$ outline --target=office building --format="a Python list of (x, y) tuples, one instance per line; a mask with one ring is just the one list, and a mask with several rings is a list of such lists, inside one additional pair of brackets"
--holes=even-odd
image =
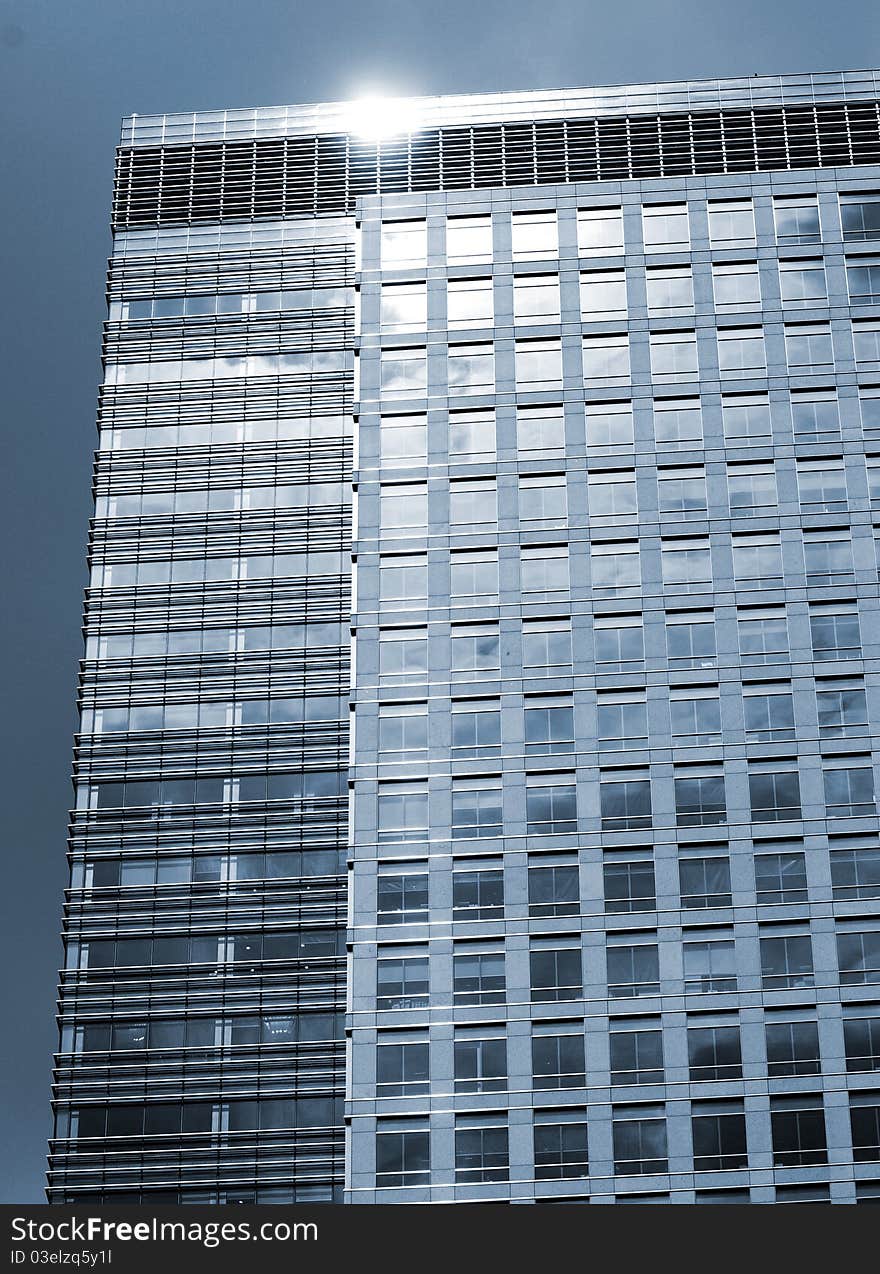
[(50, 1197), (187, 1201), (849, 1203), (880, 1200), (880, 839), (876, 799), (880, 713), (880, 71), (126, 119), (118, 155), (83, 666)]

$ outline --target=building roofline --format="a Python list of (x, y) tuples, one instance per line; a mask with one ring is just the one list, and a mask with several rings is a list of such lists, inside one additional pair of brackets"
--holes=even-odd
[[(389, 130), (394, 134), (466, 124), (560, 119), (580, 115), (610, 115), (741, 108), (826, 101), (880, 98), (880, 69), (859, 69), (780, 75), (764, 75), (593, 87), (393, 98), (393, 115), (401, 121)], [(161, 114), (131, 114), (122, 119), (120, 142), (121, 146), (174, 145), (360, 132), (365, 107), (363, 99), (333, 102)]]

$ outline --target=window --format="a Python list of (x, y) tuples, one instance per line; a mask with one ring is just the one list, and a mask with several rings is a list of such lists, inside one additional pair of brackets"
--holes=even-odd
[(522, 592), (535, 593), (555, 593), (568, 591), (569, 585), (569, 567), (567, 545), (540, 545), (521, 548), (520, 565), (520, 579)]
[[(663, 1083), (664, 1072), (663, 1039), (662, 1030), (658, 1027), (648, 1026), (644, 1028), (634, 1027), (627, 1022), (619, 1023), (612, 1022), (609, 1036), (611, 1080), (613, 1084), (629, 1085), (634, 1084)], [(641, 1019), (647, 1024), (655, 1019)]]
[[(754, 863), (757, 901), (761, 904), (769, 904), (807, 902), (808, 896), (805, 855), (799, 849), (774, 853), (756, 853)], [(762, 847), (759, 841), (755, 848)]]
[(830, 680), (816, 680), (816, 695), (820, 737), (843, 737), (866, 732), (868, 724), (867, 699), (863, 681), (859, 678), (837, 678)]
[(827, 302), (827, 291), (824, 264), (822, 259), (809, 260), (797, 259), (779, 261), (779, 272), (781, 296), (784, 305), (814, 305)]
[(627, 313), (627, 293), (625, 272), (620, 270), (584, 272), (580, 276), (580, 300), (581, 318), (585, 321), (615, 317), (625, 317)]
[(744, 723), (747, 742), (770, 742), (795, 738), (794, 708), (790, 684), (753, 683), (743, 686)]
[(478, 550), (455, 550), (450, 553), (450, 588), (451, 598), (456, 600), (467, 597), (479, 597), (483, 599), (498, 594), (498, 551), (489, 549)]
[(427, 526), (428, 505), (426, 484), (383, 484), (380, 488), (380, 528), (406, 531), (413, 530), (424, 530)]
[(775, 229), (777, 242), (781, 244), (808, 244), (821, 242), (821, 233), (818, 203), (814, 195), (777, 197), (773, 201)]
[(653, 406), (654, 434), (657, 445), (680, 448), (697, 447), (701, 446), (703, 441), (701, 407), (699, 398), (655, 399)]
[(630, 542), (617, 541), (608, 543), (591, 543), (591, 570), (594, 595), (601, 597), (626, 596), (639, 593), (641, 583), (638, 541)]
[(692, 1105), (691, 1117), (694, 1168), (695, 1172), (729, 1170), (746, 1167), (748, 1163), (746, 1140), (746, 1120), (742, 1101), (729, 1100), (696, 1103)]
[(846, 1016), (843, 1023), (847, 1068), (848, 1072), (860, 1072), (880, 1070), (880, 1016), (872, 1016), (869, 1012), (877, 1006), (865, 1005), (843, 1010), (845, 1012), (862, 1013), (866, 1016)]
[(623, 253), (624, 243), (622, 208), (601, 208), (578, 209), (577, 218), (578, 249), (580, 256), (608, 256)]
[(409, 1040), (397, 1041), (397, 1032), (386, 1039), (383, 1034), (379, 1035), (376, 1053), (377, 1097), (412, 1096), (425, 1096), (429, 1091), (429, 1046), (427, 1040), (421, 1041)]
[(596, 664), (602, 666), (600, 671), (617, 671), (632, 670), (644, 663), (644, 629), (641, 615), (617, 615), (609, 617), (595, 617), (594, 622), (594, 655)]
[(532, 339), (515, 341), (515, 369), (517, 389), (529, 391), (557, 388), (561, 387), (563, 370), (561, 342), (557, 339)]
[(450, 525), (458, 525), (497, 522), (497, 499), (495, 479), (458, 479), (450, 481), (449, 510)]
[(706, 478), (704, 468), (701, 466), (688, 468), (673, 468), (665, 467), (658, 469), (659, 512), (664, 513), (671, 513), (683, 518), (705, 516), (707, 508)]
[(460, 921), (501, 919), (504, 913), (504, 874), (501, 867), (482, 868), (472, 867), (467, 869), (456, 867), (453, 873), (453, 920)]
[(766, 374), (766, 358), (762, 328), (725, 328), (718, 331), (717, 338), (719, 369), (722, 374), (733, 375), (761, 376)]
[(623, 942), (620, 937), (609, 937), (606, 955), (607, 961), (608, 993), (612, 998), (659, 994), (660, 989), (659, 970), (659, 952), (656, 942), (644, 941), (632, 944)]
[(683, 251), (690, 246), (687, 205), (685, 204), (643, 206), (642, 211), (644, 249), (646, 253), (661, 251)]
[(533, 946), (530, 952), (530, 977), (531, 999), (533, 1003), (571, 1000), (579, 998), (582, 994), (581, 947), (575, 946), (553, 948)]
[(630, 1106), (612, 1107), (613, 1120), (612, 1124), (613, 1138), (614, 1172), (621, 1175), (650, 1175), (666, 1172), (668, 1168), (666, 1126), (662, 1108)]
[(803, 1095), (789, 1097), (771, 1097), (771, 1125), (774, 1163), (777, 1167), (798, 1166), (827, 1163), (827, 1149), (824, 1112), (821, 1096)]
[(828, 1185), (814, 1184), (805, 1185), (777, 1186), (775, 1193), (775, 1203), (780, 1204), (791, 1204), (800, 1205), (814, 1203), (826, 1204), (830, 1203), (830, 1191)]
[(580, 1178), (588, 1176), (588, 1155), (586, 1111), (571, 1108), (556, 1111), (543, 1109), (535, 1111), (533, 1128), (535, 1176), (536, 1181)]
[(599, 470), (588, 473), (589, 508), (591, 521), (599, 523), (614, 523), (634, 520), (637, 514), (637, 493), (635, 473), (633, 470)]
[(408, 282), (404, 283), (382, 284), (380, 295), (380, 324), (383, 329), (391, 331), (423, 331), (427, 325), (427, 291), (425, 282), (418, 283)]
[(623, 447), (630, 448), (634, 445), (632, 406), (631, 402), (587, 402), (585, 410), (587, 448), (591, 449)]
[(575, 856), (555, 857), (531, 858), (528, 871), (529, 916), (534, 918), (575, 915), (580, 914), (579, 868)]
[(418, 923), (428, 920), (428, 871), (414, 869), (394, 874), (380, 874), (377, 880), (377, 920), (380, 925)]
[(849, 294), (851, 304), (856, 305), (874, 304), (880, 301), (880, 257), (855, 257), (847, 259), (846, 265)]
[(665, 588), (674, 588), (680, 592), (703, 592), (713, 583), (709, 539), (669, 538), (661, 540), (661, 556), (662, 580)]
[(814, 986), (814, 978), (811, 940), (809, 934), (790, 934), (770, 937), (761, 937), (760, 942), (762, 977), (762, 984), (765, 990), (782, 990)]
[(565, 426), (563, 408), (559, 406), (542, 406), (526, 407), (522, 406), (517, 408), (517, 448), (520, 453), (532, 453), (536, 455), (565, 455)]
[(826, 323), (799, 323), (785, 325), (785, 335), (786, 355), (789, 371), (799, 374), (806, 372), (829, 371), (834, 367), (834, 359), (830, 326)]
[(549, 673), (564, 668), (570, 668), (572, 663), (571, 621), (567, 619), (548, 619), (544, 620), (523, 620), (522, 651), (523, 665), (524, 669), (543, 669)]
[(584, 337), (582, 343), (583, 372), (585, 380), (627, 381), (630, 377), (630, 356), (628, 334), (613, 334), (611, 335), (589, 335)]
[(505, 1037), (473, 1038), (464, 1032), (456, 1034), (454, 1045), (454, 1075), (456, 1092), (478, 1093), (504, 1090), (507, 1086), (507, 1050)]
[(837, 934), (837, 951), (841, 985), (870, 985), (880, 983), (880, 929), (861, 932), (844, 931)]
[(776, 534), (758, 535), (736, 535), (732, 537), (732, 543), (734, 574), (737, 586), (743, 588), (780, 588), (783, 583), (783, 568), (780, 536)]
[(761, 301), (760, 280), (757, 261), (731, 264), (714, 264), (712, 270), (715, 310), (722, 313), (745, 309), (760, 309)]
[(487, 624), (462, 624), (452, 626), (451, 650), (452, 648), (451, 670), (458, 674), (478, 675), (499, 668), (499, 631), (497, 625)]
[(851, 539), (849, 531), (819, 531), (813, 532), (804, 530), (803, 537), (806, 578), (808, 586), (852, 583), (854, 576)]
[(525, 733), (525, 754), (549, 754), (574, 751), (574, 708), (570, 697), (559, 695), (530, 695), (525, 698), (524, 711)]
[(597, 741), (601, 750), (629, 749), (647, 746), (648, 738), (647, 711), (645, 691), (611, 691), (597, 695)]
[(532, 1051), (533, 1088), (541, 1090), (584, 1087), (586, 1080), (583, 1023), (563, 1023), (542, 1021), (533, 1023)]
[(668, 381), (697, 376), (698, 366), (696, 336), (693, 331), (664, 331), (651, 333), (649, 338), (652, 378), (656, 381)]
[(410, 415), (387, 416), (380, 418), (380, 458), (383, 465), (394, 466), (426, 463), (426, 416)]
[(492, 224), (490, 215), (456, 216), (447, 218), (446, 229), (446, 255), (448, 263), (469, 265), (473, 262), (492, 262)]
[(378, 736), (379, 752), (385, 754), (398, 754), (394, 757), (387, 755), (383, 759), (403, 759), (408, 755), (427, 751), (427, 731), (428, 727), (427, 706), (425, 702), (408, 704), (395, 702), (391, 704), (380, 704), (379, 709), (379, 729)]
[(491, 278), (475, 278), (473, 279), (450, 279), (447, 283), (447, 326), (450, 330), (485, 327), (492, 327), (494, 315), (493, 300), (493, 284)]
[(526, 775), (526, 831), (537, 836), (562, 832), (577, 832), (577, 791), (573, 775)]
[(880, 1158), (880, 1092), (851, 1092), (849, 1099), (851, 1132), (853, 1148), (853, 1158), (856, 1163), (877, 1162)]
[(560, 303), (559, 280), (557, 275), (537, 275), (529, 274), (515, 276), (513, 281), (514, 297), (514, 322), (518, 325), (531, 325), (560, 322)]
[(499, 1121), (498, 1115), (472, 1115), (457, 1117), (455, 1129), (455, 1175), (457, 1183), (469, 1183), (507, 1181), (509, 1177), (508, 1128)]
[(427, 360), (425, 347), (382, 349), (380, 357), (381, 396), (388, 398), (414, 396), (424, 396), (427, 386)]
[(428, 1007), (429, 999), (429, 973), (428, 956), (380, 957), (377, 961), (377, 1009), (407, 1009)]
[[(687, 1034), (690, 1080), (695, 1081), (704, 1081), (738, 1079), (742, 1077), (742, 1062), (740, 1032), (738, 1024), (729, 1024), (688, 1026)], [(691, 1020), (702, 1022), (701, 1018)]]
[(880, 500), (880, 457), (873, 455), (866, 456), (866, 469), (868, 485), (868, 493), (873, 507), (876, 508)]
[(722, 419), (725, 441), (733, 446), (765, 445), (772, 440), (772, 427), (769, 401), (766, 395), (738, 394), (722, 396)]
[(652, 817), (650, 780), (647, 776), (635, 775), (631, 777), (610, 778), (600, 776), (600, 810), (603, 830), (633, 830), (651, 826)]
[(394, 682), (421, 679), (427, 675), (427, 628), (402, 628), (400, 629), (384, 629), (379, 631), (379, 677)]
[(751, 199), (740, 199), (721, 201), (708, 201), (709, 236), (713, 247), (725, 246), (733, 242), (755, 242), (755, 230), (753, 206)]
[(679, 862), (680, 892), (682, 908), (697, 909), (731, 906), (732, 901), (729, 858), (723, 854), (708, 856), (690, 856), (681, 858)]
[(768, 1017), (765, 1028), (768, 1066), (768, 1076), (775, 1077), (816, 1074), (820, 1073), (820, 1060), (818, 1026), (815, 1020), (799, 1020), (795, 1021), (777, 1020)]
[(720, 703), (718, 687), (675, 687), (670, 692), (670, 715), (672, 736), (676, 743), (694, 744), (711, 744), (719, 741), (721, 733)]
[(860, 843), (860, 839), (833, 838), (833, 846), (830, 855), (834, 899), (841, 901), (876, 898), (880, 897), (880, 846), (870, 840)]
[(815, 460), (797, 460), (797, 469), (799, 497), (802, 508), (806, 513), (825, 513), (847, 511), (847, 490), (844, 463), (842, 459), (832, 457)]
[(768, 516), (776, 511), (778, 497), (775, 470), (771, 462), (763, 464), (728, 464), (727, 471), (728, 495), (731, 516)]
[(654, 910), (656, 906), (654, 867), (652, 859), (620, 860), (607, 857), (603, 867), (605, 908), (607, 914), (639, 912)]
[(504, 951), (462, 949), (455, 952), (453, 958), (453, 1002), (458, 1005), (474, 1005), (503, 1003), (506, 985)]
[(844, 240), (848, 242), (869, 241), (880, 238), (880, 194), (868, 194), (864, 195), (840, 195), (841, 224)]
[(796, 441), (821, 443), (837, 441), (840, 436), (840, 424), (839, 409), (836, 390), (791, 390), (792, 425)]
[(486, 458), (495, 456), (495, 423), (494, 414), (491, 410), (471, 411), (458, 410), (449, 412), (448, 439), (448, 449), (451, 460), (463, 456)]
[(681, 669), (714, 667), (716, 660), (716, 644), (714, 611), (667, 614), (666, 625), (667, 657), (671, 668)]
[(856, 364), (875, 364), (880, 363), (880, 324), (876, 321), (853, 321), (853, 341), (855, 356)]
[(382, 222), (380, 252), (382, 269), (407, 268), (426, 264), (427, 251), (427, 229), (425, 220)]
[(378, 1121), (376, 1140), (376, 1186), (381, 1188), (426, 1184), (430, 1181), (430, 1158), (429, 1133), (427, 1129), (411, 1128), (398, 1131), (399, 1121)]
[(850, 766), (842, 765), (825, 769), (823, 773), (825, 801), (828, 814), (832, 817), (861, 817), (875, 814), (873, 771), (868, 757), (861, 766)]
[(744, 663), (756, 665), (777, 663), (789, 657), (788, 627), (785, 609), (780, 608), (744, 608), (739, 611), (738, 628), (740, 654)]
[(457, 778), (452, 781), (452, 838), (492, 837), (501, 834), (503, 824), (502, 813), (502, 789), (500, 777), (488, 776), (480, 776), (473, 778)]
[(449, 345), (447, 363), (448, 392), (453, 395), (471, 393), (490, 392), (494, 389), (495, 379), (493, 346), (489, 344), (467, 344)]
[(428, 799), (427, 780), (403, 782), (387, 782), (379, 784), (378, 803), (378, 837), (380, 842), (424, 839), (427, 834), (428, 822)]
[(512, 212), (512, 251), (514, 260), (534, 260), (558, 257), (558, 235), (556, 214), (555, 210), (529, 212)]
[(801, 818), (799, 779), (797, 769), (787, 768), (792, 763), (776, 762), (773, 769), (760, 770), (750, 766), (749, 784), (752, 820), (756, 822), (781, 821)]
[(685, 941), (683, 947), (684, 989), (686, 993), (727, 992), (736, 990), (737, 984), (734, 940), (730, 939), (710, 939), (699, 941)]
[(646, 270), (647, 294), (648, 313), (659, 315), (682, 313), (693, 311), (694, 307), (693, 283), (690, 266), (653, 267)]

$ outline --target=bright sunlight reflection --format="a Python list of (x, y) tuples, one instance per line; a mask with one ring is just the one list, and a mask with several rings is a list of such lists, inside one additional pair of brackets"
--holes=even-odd
[(350, 119), (349, 128), (351, 132), (365, 139), (376, 141), (408, 132), (418, 125), (418, 113), (411, 99), (371, 95), (354, 101), (350, 105)]

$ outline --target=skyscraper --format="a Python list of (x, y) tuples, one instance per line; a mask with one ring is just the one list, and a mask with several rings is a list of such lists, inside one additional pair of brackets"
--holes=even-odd
[(83, 675), (50, 1197), (190, 1201), (851, 1202), (880, 1198), (880, 830), (875, 797), (880, 707), (876, 514), (880, 503), (880, 72), (853, 73), (128, 118), (118, 154)]

